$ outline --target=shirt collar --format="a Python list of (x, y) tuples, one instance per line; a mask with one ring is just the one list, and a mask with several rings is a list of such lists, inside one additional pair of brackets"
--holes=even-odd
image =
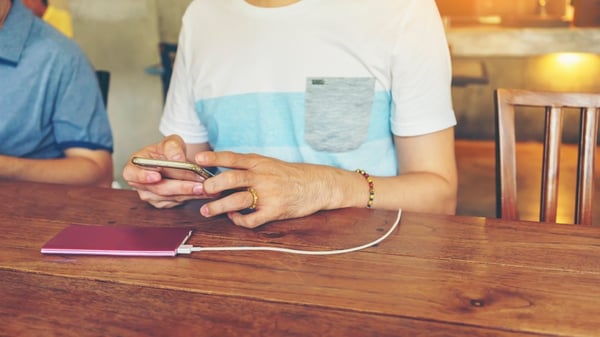
[(15, 0), (2, 29), (0, 29), (0, 62), (17, 64), (19, 61), (31, 30), (34, 19), (35, 18), (32, 12), (21, 3), (21, 0)]

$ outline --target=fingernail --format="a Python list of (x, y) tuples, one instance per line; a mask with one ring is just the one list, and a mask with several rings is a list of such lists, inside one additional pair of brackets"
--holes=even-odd
[(205, 217), (210, 217), (210, 214), (207, 206), (205, 205), (203, 205), (200, 209), (200, 213)]
[(194, 186), (192, 192), (195, 194), (203, 194), (204, 192), (203, 184), (197, 184), (195, 185)]
[(147, 183), (153, 183), (157, 182), (161, 180), (161, 176), (160, 173), (152, 172), (150, 172), (146, 174), (145, 177)]

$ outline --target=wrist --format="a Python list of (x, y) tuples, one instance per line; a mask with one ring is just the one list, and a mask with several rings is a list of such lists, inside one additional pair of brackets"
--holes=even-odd
[[(326, 209), (334, 209), (351, 207), (362, 208), (366, 207), (369, 202), (371, 190), (367, 179), (361, 174), (355, 171), (341, 170), (336, 170), (329, 178), (330, 183), (326, 185), (328, 187), (320, 187), (328, 192), (323, 194), (325, 199), (323, 201)], [(371, 202), (371, 206), (373, 206), (373, 202)], [(368, 177), (372, 180), (372, 177)]]

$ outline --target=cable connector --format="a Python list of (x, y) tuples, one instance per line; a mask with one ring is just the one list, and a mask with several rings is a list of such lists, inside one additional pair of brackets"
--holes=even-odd
[(187, 244), (181, 244), (177, 249), (177, 254), (191, 254), (192, 252), (193, 245)]

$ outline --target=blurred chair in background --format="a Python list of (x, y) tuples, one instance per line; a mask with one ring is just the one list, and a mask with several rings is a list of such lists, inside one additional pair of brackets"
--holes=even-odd
[(497, 216), (502, 219), (515, 220), (519, 219), (517, 203), (516, 141), (515, 132), (515, 107), (538, 107), (540, 112), (545, 113), (544, 143), (540, 200), (540, 222), (556, 222), (557, 211), (560, 151), (562, 132), (564, 108), (580, 108), (580, 125), (575, 208), (574, 224), (592, 225), (592, 214), (594, 183), (595, 155), (597, 144), (600, 109), (600, 94), (584, 93), (550, 92), (500, 88), (495, 91), (496, 125), (496, 202)]
[(103, 70), (97, 70), (96, 73), (98, 81), (102, 95), (102, 97), (105, 107), (107, 107), (108, 97), (109, 88), (110, 84), (110, 72)]
[(159, 45), (159, 49), (161, 61), (162, 69), (161, 77), (163, 88), (163, 93), (165, 100), (167, 94), (171, 77), (176, 54), (177, 50), (177, 44), (172, 43), (161, 42)]
[[(107, 107), (108, 100), (108, 96), (110, 85), (110, 77), (111, 75), (109, 71), (103, 70), (96, 70), (96, 74), (101, 92), (104, 105)], [(122, 188), (121, 184), (117, 180), (113, 180), (111, 187), (118, 189)]]
[(165, 101), (168, 92), (170, 80), (172, 75), (172, 71), (176, 55), (177, 49), (177, 44), (175, 43), (160, 42), (158, 46), (160, 59), (160, 64), (151, 65), (145, 68), (145, 73), (152, 75), (160, 75), (162, 84), (163, 92), (163, 102)]

